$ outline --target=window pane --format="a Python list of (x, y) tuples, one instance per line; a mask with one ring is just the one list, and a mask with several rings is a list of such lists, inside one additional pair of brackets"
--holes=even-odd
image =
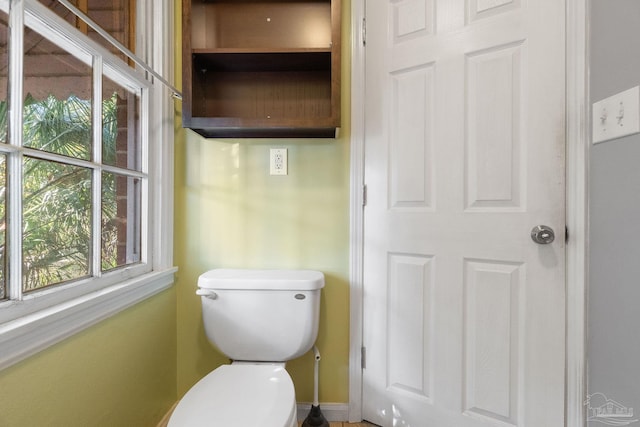
[[(77, 26), (77, 20), (74, 14), (70, 11), (64, 6), (56, 0), (39, 0), (42, 4), (46, 6), (72, 25)], [(78, 7), (78, 0), (69, 0), (74, 6)]]
[[(131, 51), (135, 52), (135, 15), (136, 1), (132, 0), (70, 0), (71, 3), (86, 14), (103, 29)], [(116, 55), (124, 59), (126, 58), (122, 53), (91, 28), (56, 0), (38, 0), (43, 4), (74, 26), (94, 40)]]
[(108, 270), (140, 261), (141, 223), (140, 218), (141, 196), (141, 180), (137, 178), (104, 172), (102, 176), (102, 270)]
[(104, 76), (103, 83), (103, 163), (114, 166), (140, 171), (140, 130), (139, 126), (140, 106), (139, 96), (130, 90), (125, 88)]
[(6, 210), (6, 155), (0, 155), (0, 300), (7, 298), (6, 277), (5, 271), (6, 265), (6, 246), (5, 242), (6, 222), (6, 218), (5, 214)]
[(25, 157), (23, 175), (24, 184), (23, 197), (23, 288), (25, 292), (89, 275), (91, 240), (91, 202), (92, 188), (91, 171), (84, 168)]
[(24, 91), (24, 112), (23, 125), (25, 146), (81, 159), (90, 160), (91, 153), (92, 128), (91, 124), (92, 110), (91, 104), (92, 84), (92, 68), (32, 30), (25, 26)]
[[(123, 45), (133, 52), (135, 52), (135, 43), (134, 20), (136, 2), (133, 0), (87, 0), (87, 6), (88, 10), (87, 15)], [(113, 53), (123, 58), (126, 57), (93, 30), (89, 29), (88, 36), (104, 46)]]

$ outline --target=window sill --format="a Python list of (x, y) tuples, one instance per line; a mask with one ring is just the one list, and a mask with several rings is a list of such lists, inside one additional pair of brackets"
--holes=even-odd
[(59, 304), (47, 308), (0, 325), (0, 369), (6, 368), (99, 322), (166, 289), (170, 288), (174, 281), (174, 274), (178, 268), (172, 268), (162, 271), (149, 273)]

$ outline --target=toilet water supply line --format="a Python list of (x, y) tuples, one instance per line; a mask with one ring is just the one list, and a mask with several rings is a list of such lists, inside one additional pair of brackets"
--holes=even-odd
[(319, 406), (318, 388), (318, 384), (319, 362), (321, 358), (320, 353), (318, 348), (314, 344), (313, 349), (315, 361), (314, 368), (314, 395), (313, 406)]

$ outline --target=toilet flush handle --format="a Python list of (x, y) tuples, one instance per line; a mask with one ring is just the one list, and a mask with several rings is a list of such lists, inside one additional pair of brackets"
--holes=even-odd
[(218, 295), (212, 290), (210, 289), (206, 289), (198, 288), (196, 292), (197, 295), (207, 297), (205, 298), (213, 299), (217, 299)]

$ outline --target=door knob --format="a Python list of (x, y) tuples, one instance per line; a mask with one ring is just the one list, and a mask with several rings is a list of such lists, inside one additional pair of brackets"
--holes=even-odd
[(552, 228), (544, 225), (536, 225), (531, 231), (531, 237), (534, 242), (540, 244), (549, 244), (553, 242), (555, 238), (555, 234)]

